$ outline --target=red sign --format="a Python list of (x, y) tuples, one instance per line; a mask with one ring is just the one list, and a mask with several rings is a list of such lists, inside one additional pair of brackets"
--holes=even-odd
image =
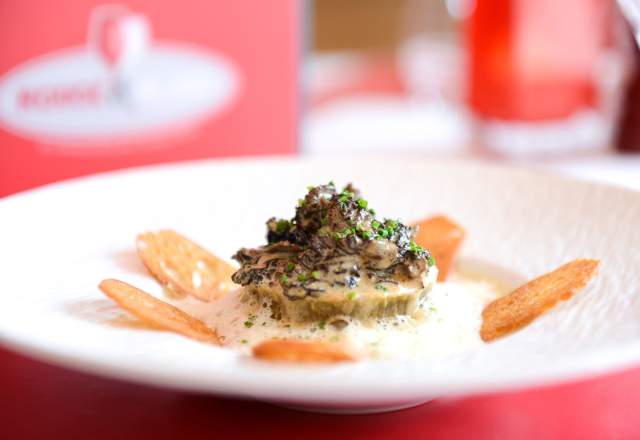
[(201, 2), (193, 0), (166, 2), (143, 0), (119, 4), (101, 4), (91, 0), (53, 1), (42, 4), (31, 1), (5, 0), (0, 6), (0, 37), (6, 44), (0, 45), (0, 196), (53, 181), (101, 171), (144, 164), (219, 156), (295, 152), (298, 139), (298, 108), (302, 2), (291, 0), (264, 2), (246, 0)]

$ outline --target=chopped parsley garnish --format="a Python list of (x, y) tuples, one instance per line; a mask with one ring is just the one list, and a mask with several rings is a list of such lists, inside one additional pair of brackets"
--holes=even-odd
[(369, 209), (369, 213), (373, 216), (377, 215), (376, 214), (376, 211), (373, 209)]
[(358, 206), (363, 209), (366, 209), (368, 205), (368, 202), (365, 200), (361, 198), (357, 200), (357, 202)]
[(338, 198), (338, 202), (340, 203), (343, 208), (346, 208), (347, 205), (346, 205), (348, 201), (352, 200), (355, 194), (349, 191), (343, 190), (340, 194)]
[(244, 323), (244, 326), (247, 328), (251, 328), (254, 324), (254, 322), (250, 320), (246, 320)]
[(389, 291), (388, 290), (385, 286), (379, 283), (375, 285), (375, 289), (385, 292)]
[(283, 275), (280, 277), (280, 281), (285, 284), (289, 282), (289, 277), (287, 275)]
[(435, 258), (434, 260), (433, 256), (429, 255), (427, 259), (427, 263), (430, 268), (436, 264)]
[(391, 239), (393, 236), (397, 228), (398, 228), (399, 222), (395, 220), (386, 220), (384, 224), (382, 224), (375, 220), (371, 222), (371, 226), (378, 239)]
[(307, 275), (305, 274), (299, 274), (297, 278), (299, 282), (305, 282), (307, 279)]
[(311, 274), (312, 278), (316, 279), (316, 280), (320, 278), (320, 272), (318, 271), (315, 271), (311, 272)]
[(351, 301), (355, 300), (357, 297), (357, 293), (354, 291), (349, 291), (347, 294), (347, 299)]
[(424, 248), (423, 248), (419, 245), (413, 240), (412, 239), (409, 243), (409, 250), (414, 253), (417, 254), (423, 253), (425, 252)]
[(301, 198), (302, 199), (298, 199), (298, 206), (300, 207), (304, 207), (306, 202), (305, 199)]
[(345, 228), (342, 233), (343, 238), (344, 237), (347, 237), (351, 235), (356, 235), (357, 233), (357, 227), (352, 227), (348, 228)]
[(363, 231), (361, 234), (364, 239), (371, 239), (373, 234), (369, 231)]
[(318, 324), (318, 326), (320, 330), (324, 330), (326, 327), (326, 321), (320, 321)]
[(290, 228), (290, 222), (286, 220), (282, 219), (277, 222), (276, 229), (276, 231), (281, 234), (288, 231)]
[(335, 183), (331, 180), (330, 182), (329, 180), (328, 186), (335, 187)]
[(349, 191), (343, 190), (340, 196), (341, 201), (346, 201), (353, 198), (355, 194)]
[(287, 264), (286, 271), (289, 272), (293, 271), (295, 267), (295, 264), (290, 262), (290, 263)]

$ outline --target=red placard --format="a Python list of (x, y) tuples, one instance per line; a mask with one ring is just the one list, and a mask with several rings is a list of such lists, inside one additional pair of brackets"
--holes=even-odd
[(293, 0), (262, 2), (249, 0), (164, 2), (148, 0), (129, 1), (121, 4), (103, 4), (94, 0), (58, 0), (45, 2), (6, 0), (0, 3), (0, 98), (0, 196), (57, 180), (113, 169), (145, 164), (207, 157), (295, 152), (298, 144), (299, 90), (299, 71), (302, 41), (301, 20), (304, 3)]

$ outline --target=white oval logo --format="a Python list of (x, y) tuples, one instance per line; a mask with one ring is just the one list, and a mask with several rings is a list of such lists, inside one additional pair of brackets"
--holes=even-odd
[(24, 63), (0, 80), (0, 124), (9, 131), (25, 137), (51, 144), (63, 144), (84, 149), (103, 144), (145, 142), (189, 127), (218, 113), (233, 101), (239, 91), (239, 76), (232, 63), (220, 55), (183, 44), (164, 42), (149, 45), (149, 27), (144, 17), (121, 10), (103, 9), (92, 15), (88, 46), (71, 48)]

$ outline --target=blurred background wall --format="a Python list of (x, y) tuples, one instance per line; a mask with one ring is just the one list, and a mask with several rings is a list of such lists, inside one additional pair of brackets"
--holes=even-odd
[(0, 39), (10, 44), (0, 45), (0, 196), (60, 179), (135, 165), (209, 157), (279, 154), (323, 154), (404, 152), (486, 158), (553, 167), (588, 161), (593, 169), (612, 161), (637, 173), (635, 153), (640, 151), (640, 79), (637, 66), (640, 59), (629, 24), (619, 6), (633, 19), (638, 0), (310, 0), (284, 0), (276, 2), (183, 0), (162, 2), (135, 0), (107, 3), (97, 0), (53, 0), (49, 2), (6, 0), (0, 2)]
[(384, 49), (393, 50), (399, 45), (404, 31), (403, 26), (404, 15), (407, 7), (408, 0), (391, 1), (387, 0), (351, 0), (347, 1), (333, 0), (317, 0), (312, 3), (313, 11), (313, 48), (318, 51), (330, 51), (350, 49)]
[(408, 34), (423, 29), (435, 33), (450, 34), (456, 32), (457, 24), (446, 8), (453, 3), (442, 0), (345, 0), (316, 0), (312, 3), (313, 13), (313, 48), (320, 52), (340, 50), (369, 50), (373, 49), (388, 50), (397, 49)]
[[(314, 53), (310, 62), (312, 119), (306, 145), (309, 151), (353, 149), (415, 149), (444, 152), (472, 149), (485, 155), (513, 157), (545, 157), (619, 149), (627, 151), (635, 149), (622, 134), (625, 117), (632, 109), (624, 107), (636, 50), (630, 32), (615, 3), (608, 0), (527, 1), (517, 0), (457, 0), (351, 1), (317, 0), (313, 4), (314, 27), (313, 38)], [(380, 131), (371, 131), (371, 125), (381, 127)]]

